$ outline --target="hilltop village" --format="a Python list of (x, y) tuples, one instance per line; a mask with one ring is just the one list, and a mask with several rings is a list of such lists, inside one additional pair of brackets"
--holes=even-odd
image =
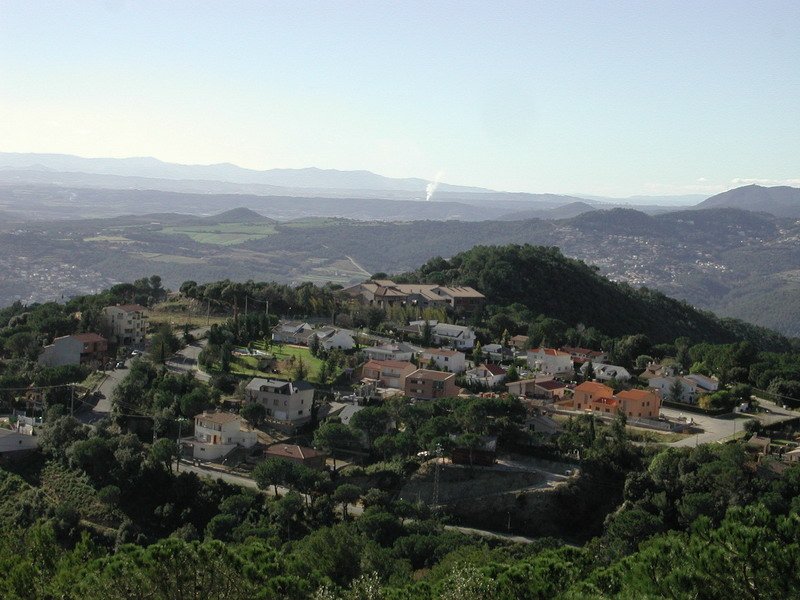
[[(642, 330), (614, 335), (614, 306), (601, 307), (602, 293), (591, 300), (604, 322), (571, 321), (532, 310), (525, 300), (502, 302), (503, 284), (464, 275), (470, 257), (443, 263), (437, 258), (414, 274), (393, 277), (381, 273), (352, 287), (189, 281), (169, 292), (155, 276), (60, 304), (14, 305), (0, 311), (2, 422), (0, 441), (4, 512), (43, 536), (57, 560), (39, 570), (37, 598), (69, 585), (75, 597), (89, 597), (129, 576), (159, 597), (158, 552), (227, 574), (242, 594), (271, 589), (267, 597), (301, 598), (326, 591), (348, 599), (370, 584), (403, 597), (443, 597), (448, 586), (474, 586), (498, 597), (523, 597), (533, 590), (661, 593), (660, 582), (641, 581), (632, 565), (648, 564), (647, 548), (680, 534), (680, 552), (698, 552), (690, 525), (701, 522), (719, 537), (761, 514), (760, 536), (782, 536), (778, 522), (793, 509), (799, 459), (800, 353), (791, 340), (691, 311), (664, 297), (642, 297), (614, 287), (634, 307), (617, 321), (636, 313), (636, 303), (659, 302), (663, 312), (684, 310), (686, 326), (665, 340), (660, 323), (642, 321)], [(548, 562), (578, 565), (572, 574), (547, 583), (510, 575), (520, 568), (537, 568)], [(2, 542), (22, 549), (7, 556), (31, 557), (35, 542), (8, 532)], [(79, 553), (89, 553), (80, 582), (62, 572)], [(11, 597), (27, 597), (22, 577)], [(491, 578), (482, 568), (487, 560), (500, 575)], [(620, 574), (613, 584), (602, 579), (612, 570)], [(590, 558), (600, 550), (606, 557), (600, 565)], [(698, 559), (695, 575), (710, 567)]]

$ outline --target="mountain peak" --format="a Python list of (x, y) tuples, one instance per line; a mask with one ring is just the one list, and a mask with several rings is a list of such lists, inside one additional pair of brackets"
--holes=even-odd
[(264, 222), (271, 222), (273, 220), (253, 210), (243, 207), (238, 207), (215, 215), (207, 216), (204, 220), (215, 223), (241, 223)]
[(695, 207), (699, 209), (716, 208), (737, 208), (757, 212), (764, 212), (781, 217), (800, 218), (800, 189), (788, 186), (778, 186), (768, 187), (755, 184), (750, 184), (718, 194), (707, 199)]

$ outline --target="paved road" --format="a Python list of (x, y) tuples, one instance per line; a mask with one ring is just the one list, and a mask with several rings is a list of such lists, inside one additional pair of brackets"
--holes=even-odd
[(678, 409), (662, 407), (661, 414), (672, 419), (685, 417), (694, 421), (696, 429), (702, 430), (701, 432), (673, 443), (671, 445), (677, 447), (689, 447), (705, 443), (713, 443), (728, 438), (743, 431), (744, 424), (749, 418), (742, 415), (732, 416), (715, 417), (682, 411)]
[[(207, 339), (197, 339), (199, 340), (188, 345), (166, 361), (166, 365), (169, 370), (175, 372), (186, 372), (191, 371), (198, 380), (205, 382), (210, 381), (210, 376), (206, 373), (200, 370), (198, 366), (198, 359), (200, 352), (204, 349), (207, 344)], [(191, 331), (192, 335), (199, 338), (207, 333), (208, 329), (207, 327), (196, 329)]]
[(785, 409), (781, 406), (767, 399), (755, 397), (760, 407), (765, 412), (758, 412), (751, 416), (756, 419), (764, 426), (768, 426), (795, 419), (800, 418), (800, 413), (789, 409)]
[[(178, 472), (193, 472), (200, 476), (215, 479), (219, 478), (231, 484), (254, 489), (258, 489), (256, 482), (252, 479), (227, 472), (200, 466), (195, 466), (185, 461), (181, 461), (178, 467)], [(286, 493), (288, 490), (279, 486), (279, 493)], [(273, 495), (272, 489), (266, 493)]]
[(763, 425), (768, 426), (799, 418), (800, 413), (786, 409), (768, 400), (758, 398), (758, 402), (765, 411), (751, 414), (740, 414), (715, 417), (680, 411), (679, 409), (662, 407), (661, 411), (662, 415), (672, 418), (686, 417), (693, 420), (697, 429), (701, 429), (701, 432), (673, 443), (672, 445), (678, 447), (694, 446), (705, 443), (719, 442), (742, 432), (746, 422), (751, 419), (757, 420)]
[(119, 384), (127, 375), (133, 359), (126, 359), (124, 368), (110, 370), (106, 372), (106, 377), (97, 389), (100, 392), (101, 396), (94, 407), (88, 410), (83, 410), (75, 414), (76, 419), (87, 424), (91, 424), (101, 420), (109, 415), (111, 411), (111, 399), (115, 389)]
[[(107, 376), (97, 389), (102, 394), (96, 405), (89, 410), (77, 411), (75, 415), (80, 422), (91, 424), (101, 420), (109, 415), (112, 409), (111, 400), (114, 391), (121, 381), (127, 376), (129, 367), (134, 359), (126, 359), (124, 368), (107, 371)], [(208, 326), (191, 330), (191, 334), (200, 341), (192, 343), (177, 353), (173, 360), (167, 361), (167, 367), (174, 371), (183, 371), (192, 370), (200, 381), (207, 382), (211, 377), (197, 368), (197, 359), (200, 353), (207, 343), (205, 339), (201, 339), (208, 331)]]

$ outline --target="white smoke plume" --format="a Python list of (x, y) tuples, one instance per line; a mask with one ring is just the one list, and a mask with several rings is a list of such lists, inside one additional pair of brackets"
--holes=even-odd
[(426, 187), (426, 201), (430, 201), (438, 186), (443, 175), (443, 171), (439, 171), (436, 175), (433, 180), (428, 183)]

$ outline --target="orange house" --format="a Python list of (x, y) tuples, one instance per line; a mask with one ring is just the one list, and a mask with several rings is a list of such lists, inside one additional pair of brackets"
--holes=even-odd
[(612, 389), (602, 384), (594, 382), (585, 382), (575, 388), (573, 395), (572, 408), (576, 410), (581, 410), (607, 414), (611, 415), (622, 414), (630, 418), (641, 418), (658, 419), (660, 412), (661, 398), (656, 392), (636, 389), (627, 390), (614, 394)]
[(613, 395), (613, 389), (605, 385), (595, 382), (584, 382), (577, 386), (573, 391), (573, 407), (577, 410), (592, 410), (591, 403), (602, 398), (611, 399)]
[(619, 392), (615, 397), (620, 403), (620, 411), (628, 417), (657, 419), (659, 417), (661, 401), (656, 392), (636, 389), (632, 389)]

